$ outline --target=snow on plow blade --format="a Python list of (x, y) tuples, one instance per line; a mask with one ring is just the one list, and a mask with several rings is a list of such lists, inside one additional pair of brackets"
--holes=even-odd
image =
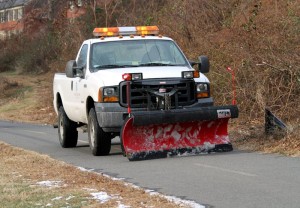
[(167, 156), (168, 152), (175, 153), (184, 150), (195, 150), (196, 152), (217, 151), (231, 151), (232, 147), (228, 135), (227, 127), (229, 118), (238, 118), (238, 108), (234, 105), (228, 106), (218, 106), (184, 109), (177, 109), (166, 111), (146, 111), (132, 112), (130, 116), (126, 120), (121, 132), (121, 136), (123, 148), (125, 154), (129, 160), (138, 160), (161, 157)]

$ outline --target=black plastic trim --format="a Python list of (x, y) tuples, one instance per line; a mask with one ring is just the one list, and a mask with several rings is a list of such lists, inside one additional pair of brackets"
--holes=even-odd
[(192, 108), (178, 109), (174, 109), (167, 111), (140, 111), (132, 112), (131, 115), (134, 119), (133, 120), (133, 125), (140, 126), (153, 124), (176, 123), (188, 122), (195, 121), (216, 120), (220, 118), (218, 114), (218, 110), (230, 110), (230, 118), (238, 118), (238, 107), (235, 105), (229, 105), (227, 106), (216, 106), (206, 107)]

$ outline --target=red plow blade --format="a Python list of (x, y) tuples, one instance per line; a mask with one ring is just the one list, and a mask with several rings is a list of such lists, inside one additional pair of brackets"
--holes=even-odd
[(222, 147), (223, 151), (228, 151), (232, 150), (227, 129), (229, 117), (221, 118), (217, 118), (210, 120), (203, 120), (194, 118), (195, 116), (193, 115), (192, 121), (176, 122), (171, 118), (169, 123), (161, 120), (169, 120), (168, 116), (163, 115), (163, 119), (161, 119), (158, 123), (157, 120), (151, 121), (153, 117), (157, 117), (157, 115), (153, 115), (150, 113), (146, 113), (135, 116), (133, 113), (133, 116), (127, 119), (122, 129), (121, 135), (123, 148), (125, 153), (129, 160), (139, 160), (167, 156), (168, 151), (169, 152), (173, 153), (177, 151), (194, 149), (197, 152), (201, 152), (218, 151), (218, 148)]

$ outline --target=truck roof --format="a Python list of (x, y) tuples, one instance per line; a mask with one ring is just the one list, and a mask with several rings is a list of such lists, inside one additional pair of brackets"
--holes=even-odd
[(132, 40), (146, 40), (144, 39), (150, 40), (148, 39), (157, 40), (170, 40), (174, 41), (171, 38), (163, 36), (122, 36), (118, 37), (106, 37), (96, 38), (85, 40), (87, 41), (91, 43), (91, 44), (96, 43), (102, 42), (115, 41)]

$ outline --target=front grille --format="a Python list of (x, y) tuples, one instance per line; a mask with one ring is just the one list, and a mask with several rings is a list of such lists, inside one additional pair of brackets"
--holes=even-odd
[[(170, 108), (177, 108), (185, 106), (190, 105), (196, 102), (196, 95), (195, 90), (196, 92), (195, 81), (188, 79), (171, 79), (165, 80), (156, 79), (154, 80), (146, 80), (132, 81), (130, 85), (130, 91), (129, 89), (130, 98), (129, 100), (131, 108), (138, 108), (159, 109), (160, 107), (157, 96), (152, 92), (159, 92), (160, 89), (163, 89), (164, 92), (168, 93), (175, 89), (177, 91), (170, 98), (171, 104)], [(127, 98), (127, 82), (120, 82), (120, 104), (125, 107), (129, 106), (128, 105)]]

